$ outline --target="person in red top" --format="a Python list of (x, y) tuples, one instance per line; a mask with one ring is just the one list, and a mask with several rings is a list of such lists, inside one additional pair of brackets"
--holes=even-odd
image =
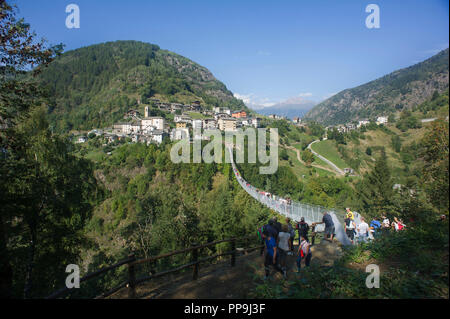
[(310, 248), (310, 243), (306, 240), (305, 236), (301, 236), (301, 240), (298, 251), (297, 264), (298, 272), (300, 272), (301, 268), (301, 261), (305, 259), (305, 267), (309, 267), (312, 256), (312, 254)]

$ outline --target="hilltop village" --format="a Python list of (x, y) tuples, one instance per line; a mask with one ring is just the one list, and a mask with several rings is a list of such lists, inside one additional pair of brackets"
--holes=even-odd
[(103, 129), (94, 129), (87, 133), (76, 136), (75, 143), (83, 143), (87, 141), (90, 134), (94, 134), (97, 136), (103, 136), (110, 142), (130, 138), (132, 142), (153, 143), (160, 144), (166, 136), (173, 140), (179, 140), (189, 136), (195, 139), (202, 138), (202, 136), (192, 136), (195, 129), (206, 130), (218, 129), (222, 131), (236, 131), (238, 128), (249, 127), (259, 128), (261, 119), (258, 117), (252, 117), (245, 110), (233, 111), (227, 108), (216, 107), (212, 110), (204, 109), (198, 100), (189, 105), (178, 103), (168, 103), (162, 102), (156, 99), (151, 99), (153, 106), (163, 114), (167, 114), (167, 116), (151, 116), (151, 113), (156, 109), (148, 105), (144, 106), (144, 114), (134, 109), (128, 111), (123, 117), (123, 121), (116, 123), (111, 127)]
[[(166, 136), (172, 140), (180, 140), (187, 137), (191, 139), (208, 139), (208, 137), (194, 134), (194, 130), (211, 130), (218, 129), (221, 131), (235, 131), (240, 128), (251, 127), (257, 128), (261, 126), (261, 118), (256, 116), (251, 116), (246, 110), (232, 111), (228, 108), (218, 107), (214, 107), (212, 110), (203, 108), (200, 101), (196, 101), (188, 105), (180, 103), (174, 103), (162, 102), (157, 99), (150, 99), (152, 106), (148, 105), (144, 105), (144, 115), (138, 110), (132, 109), (125, 113), (122, 121), (116, 123), (111, 127), (100, 129), (94, 129), (85, 134), (81, 134), (75, 135), (75, 143), (86, 143), (89, 135), (102, 136), (109, 142), (119, 141), (127, 138), (134, 143), (161, 143)], [(342, 134), (369, 124), (371, 121), (364, 119), (341, 125), (325, 127), (326, 131), (336, 130)], [(302, 122), (301, 118), (295, 116), (292, 121), (297, 127), (306, 127), (307, 123)], [(268, 116), (268, 120), (286, 120), (291, 121), (284, 116), (272, 114)], [(386, 124), (388, 121), (388, 117), (382, 116), (376, 119), (376, 124)], [(150, 116), (156, 110), (165, 116)]]

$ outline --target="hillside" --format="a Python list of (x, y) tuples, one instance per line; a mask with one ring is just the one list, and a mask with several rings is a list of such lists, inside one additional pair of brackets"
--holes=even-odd
[(428, 98), (432, 96), (435, 91), (442, 92), (449, 88), (449, 50), (447, 49), (422, 62), (409, 67), (396, 71), (378, 79), (354, 88), (342, 91), (314, 107), (314, 108), (305, 115), (304, 119), (316, 121), (326, 125), (343, 124), (352, 121), (359, 120), (365, 118), (374, 118), (381, 115), (387, 115), (403, 109), (409, 109), (423, 102)]
[(165, 102), (191, 103), (198, 100), (202, 105), (211, 107), (219, 105), (235, 109), (245, 108), (243, 102), (234, 98), (232, 93), (205, 68), (186, 58), (166, 50), (162, 50), (156, 45), (134, 41), (117, 41), (94, 45), (66, 52), (56, 59), (40, 76), (41, 81), (48, 88), (51, 99), (49, 110), (50, 120), (57, 131), (67, 131), (71, 129), (88, 129), (107, 126), (120, 119), (127, 110), (136, 107), (140, 104), (149, 103), (149, 98), (157, 98)]

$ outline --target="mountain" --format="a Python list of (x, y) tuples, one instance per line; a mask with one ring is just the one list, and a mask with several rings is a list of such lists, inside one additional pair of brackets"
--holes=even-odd
[(263, 115), (268, 115), (275, 114), (281, 116), (285, 116), (288, 118), (292, 119), (295, 117), (302, 117), (318, 103), (306, 100), (300, 97), (295, 97), (268, 107), (266, 107), (255, 109), (255, 111)]
[(49, 119), (56, 130), (65, 131), (72, 129), (88, 129), (110, 125), (121, 118), (125, 112), (131, 108), (136, 108), (149, 102), (149, 98), (157, 98), (165, 102), (191, 103), (198, 100), (205, 107), (221, 106), (237, 109), (245, 108), (243, 102), (235, 98), (225, 85), (216, 79), (208, 69), (184, 57), (169, 51), (160, 49), (157, 45), (134, 41), (117, 41), (93, 45), (64, 53), (49, 65), (42, 73), (39, 78), (47, 88), (51, 97), (49, 109)]
[(435, 91), (441, 93), (449, 87), (449, 48), (422, 62), (406, 68), (401, 69), (375, 80), (354, 88), (344, 90), (319, 104), (306, 114), (305, 120), (313, 120), (326, 125), (340, 124), (364, 118), (373, 118), (380, 115), (387, 115), (406, 108), (410, 109), (412, 107), (422, 103), (427, 99), (431, 97)]

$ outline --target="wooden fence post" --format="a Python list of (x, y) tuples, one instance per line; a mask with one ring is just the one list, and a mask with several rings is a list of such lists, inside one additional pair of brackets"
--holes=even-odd
[(236, 254), (236, 238), (233, 238), (231, 242), (231, 247), (232, 251), (231, 258), (231, 266), (233, 267), (235, 266)]
[(265, 241), (263, 240), (261, 240), (260, 243), (262, 245), (260, 251), (260, 252), (261, 257), (264, 253), (265, 245)]
[(247, 255), (248, 255), (248, 250), (246, 249), (250, 248), (250, 243), (249, 245), (250, 239), (251, 238), (247, 237), (245, 238), (244, 249), (244, 254)]
[(128, 263), (128, 298), (132, 299), (136, 298), (135, 287), (135, 267), (132, 263), (136, 260), (134, 254), (132, 254), (128, 256), (131, 260)]
[[(198, 272), (199, 266), (197, 262), (198, 260), (198, 249), (194, 249), (192, 252), (192, 258), (195, 263), (193, 266), (193, 280), (197, 280), (198, 276)], [(198, 246), (198, 244), (197, 243), (193, 243), (193, 247)]]

